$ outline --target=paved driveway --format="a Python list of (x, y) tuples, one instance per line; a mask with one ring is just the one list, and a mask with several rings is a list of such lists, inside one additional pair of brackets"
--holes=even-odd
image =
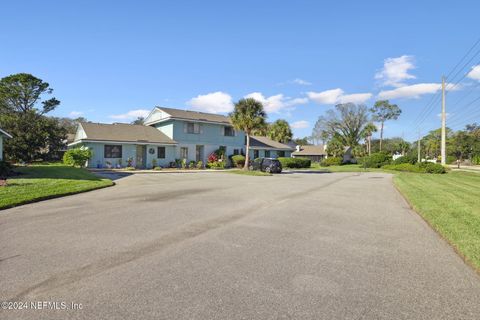
[(407, 205), (391, 184), (391, 176), (377, 173), (367, 174), (344, 173), (332, 174), (286, 174), (270, 177), (241, 176), (223, 173), (202, 173), (140, 174), (119, 179), (115, 187), (20, 207), (0, 212), (0, 250), (1, 300), (20, 301), (51, 301), (81, 304), (82, 310), (44, 310), (0, 311), (0, 319), (298, 319), (478, 319), (480, 314), (480, 279)]

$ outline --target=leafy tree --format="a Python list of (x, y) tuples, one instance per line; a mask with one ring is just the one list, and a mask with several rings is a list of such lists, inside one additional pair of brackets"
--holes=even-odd
[(328, 142), (326, 147), (326, 151), (329, 156), (338, 157), (342, 157), (345, 151), (345, 149), (343, 143), (339, 140), (337, 136), (335, 136), (335, 137), (331, 139), (332, 140)]
[(131, 122), (131, 124), (136, 125), (144, 125), (145, 119), (146, 118), (139, 116), (141, 117), (137, 117), (137, 119)]
[(358, 105), (351, 103), (347, 103), (345, 104), (339, 104), (333, 109), (328, 110), (325, 115), (320, 117), (315, 127), (324, 128), (322, 131), (330, 136), (335, 138), (344, 146), (349, 146), (353, 147), (359, 144), (363, 134), (364, 129), (368, 122), (368, 112), (366, 107), (362, 105)]
[(287, 121), (282, 119), (278, 119), (269, 126), (267, 135), (271, 139), (280, 142), (285, 143), (291, 140), (293, 135), (290, 126)]
[(54, 154), (60, 148), (61, 142), (65, 137), (66, 131), (59, 124), (58, 120), (46, 117), (45, 114), (55, 109), (61, 103), (56, 98), (44, 99), (45, 95), (50, 95), (53, 91), (47, 83), (29, 74), (22, 73), (5, 77), (0, 80), (0, 126), (12, 134), (13, 138), (6, 141), (5, 146), (6, 153), (9, 158), (13, 160), (18, 160), (31, 161), (41, 157), (48, 157), (48, 153)]
[(380, 132), (380, 151), (382, 151), (382, 147), (384, 127), (384, 123), (389, 120), (397, 120), (400, 115), (402, 111), (396, 104), (390, 104), (388, 100), (380, 100), (375, 102), (374, 106), (370, 110), (373, 114), (373, 120), (381, 123)]
[(246, 156), (244, 169), (247, 170), (249, 165), (249, 159), (250, 137), (253, 131), (264, 126), (266, 121), (266, 114), (262, 103), (252, 98), (240, 99), (235, 105), (234, 111), (229, 114), (232, 124), (237, 130), (242, 130), (245, 132), (247, 141), (246, 146)]
[(83, 117), (79, 117), (74, 119), (66, 117), (58, 117), (60, 118), (56, 118), (59, 123), (60, 126), (65, 129), (67, 133), (71, 134), (75, 134), (79, 123), (84, 122), (88, 122), (88, 120), (87, 119)]
[(304, 137), (302, 138), (297, 138), (293, 139), (293, 142), (298, 145), (310, 145), (311, 143), (309, 141), (309, 137)]
[[(42, 101), (42, 97), (46, 94), (52, 94), (53, 90), (48, 83), (30, 74), (22, 73), (6, 76), (0, 80), (0, 107), (2, 112), (17, 112), (25, 114), (31, 111), (43, 115), (55, 109), (61, 102), (54, 97)], [(38, 108), (39, 103), (42, 108)]]
[(63, 163), (70, 166), (84, 167), (87, 161), (88, 160), (92, 157), (93, 153), (92, 152), (89, 148), (85, 147), (78, 147), (80, 148), (76, 148), (70, 149), (64, 153), (63, 159)]
[(378, 131), (377, 127), (372, 123), (368, 123), (364, 128), (363, 130), (363, 134), (362, 134), (365, 138), (366, 139), (367, 151), (368, 155), (371, 155), (371, 142), (373, 133)]

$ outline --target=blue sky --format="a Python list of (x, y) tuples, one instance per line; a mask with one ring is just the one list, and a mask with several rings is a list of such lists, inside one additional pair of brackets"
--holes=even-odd
[[(19, 72), (28, 72), (49, 82), (62, 105), (53, 114), (59, 116), (82, 116), (97, 122), (126, 122), (156, 105), (226, 113), (233, 103), (244, 96), (252, 96), (263, 101), (269, 113), (269, 121), (284, 117), (294, 126), (294, 134), (299, 137), (309, 135), (317, 118), (336, 103), (351, 100), (371, 106), (378, 97), (389, 98), (404, 110), (400, 120), (386, 124), (385, 136), (403, 136), (411, 141), (417, 136), (415, 121), (439, 87), (440, 76), (449, 72), (479, 37), (478, 15), (480, 8), (479, 1), (329, 1), (135, 1), (10, 1), (3, 4), (0, 13), (0, 77)], [(472, 91), (461, 103), (466, 103), (479, 94), (480, 68), (471, 73), (457, 90), (449, 93), (447, 103), (462, 98), (467, 89)], [(420, 126), (422, 133), (439, 126), (439, 104)], [(461, 104), (453, 106), (459, 127), (478, 118), (472, 118), (472, 112), (463, 112)], [(480, 62), (478, 55), (468, 67), (468, 71)]]

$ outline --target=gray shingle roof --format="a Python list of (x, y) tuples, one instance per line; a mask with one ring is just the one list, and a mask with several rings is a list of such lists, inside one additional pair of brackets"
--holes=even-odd
[(260, 136), (251, 136), (250, 139), (250, 147), (251, 147), (259, 149), (263, 148), (270, 149), (288, 150), (292, 150), (294, 149), (287, 145), (270, 139), (266, 137)]
[(300, 151), (295, 151), (292, 153), (293, 155), (306, 156), (325, 155), (326, 155), (325, 149), (323, 145), (306, 145), (304, 146), (300, 146)]
[(231, 124), (230, 118), (228, 116), (216, 114), (200, 112), (187, 110), (173, 109), (174, 108), (156, 107), (159, 109), (171, 115), (172, 118), (176, 118), (181, 119), (198, 121), (215, 122), (225, 124)]
[(171, 139), (159, 130), (151, 126), (124, 124), (118, 123), (114, 124), (86, 123), (80, 123), (86, 134), (86, 138), (81, 140), (109, 141), (126, 142), (152, 143), (171, 144), (176, 144), (176, 141)]

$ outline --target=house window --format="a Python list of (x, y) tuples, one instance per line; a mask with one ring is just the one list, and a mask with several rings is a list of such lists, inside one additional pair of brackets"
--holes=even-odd
[(277, 156), (280, 157), (285, 157), (285, 151), (277, 151)]
[(105, 145), (104, 148), (104, 158), (122, 158), (122, 146), (120, 145)]
[(235, 155), (239, 155), (240, 154), (239, 149), (234, 149), (233, 154)]
[(265, 150), (265, 157), (268, 158), (270, 157), (270, 150)]
[(259, 150), (254, 150), (254, 159), (259, 158)]
[(183, 159), (188, 159), (188, 148), (186, 147), (181, 147), (180, 152), (180, 158)]
[(157, 158), (161, 159), (165, 159), (165, 152), (166, 154), (165, 149), (166, 151), (165, 147), (158, 147), (157, 150)]
[(235, 136), (235, 132), (233, 127), (227, 126), (225, 127), (224, 128), (224, 136)]
[(188, 134), (199, 134), (200, 132), (200, 124), (196, 123), (192, 123), (190, 122), (186, 124), (186, 130)]

